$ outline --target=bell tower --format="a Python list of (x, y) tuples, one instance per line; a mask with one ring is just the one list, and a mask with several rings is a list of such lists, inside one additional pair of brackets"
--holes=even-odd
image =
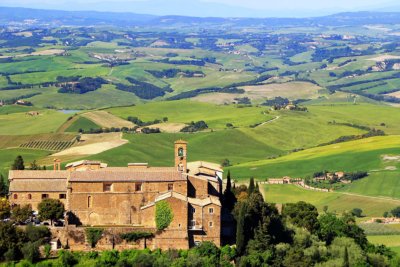
[(182, 140), (179, 140), (175, 142), (175, 147), (174, 151), (175, 155), (174, 154), (175, 160), (175, 167), (179, 170), (177, 171), (186, 172), (187, 168), (187, 142)]

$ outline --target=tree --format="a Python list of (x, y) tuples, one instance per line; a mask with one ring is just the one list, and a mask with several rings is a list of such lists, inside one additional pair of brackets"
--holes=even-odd
[(4, 197), (7, 196), (8, 192), (8, 186), (7, 186), (3, 176), (4, 175), (0, 174), (0, 197)]
[(65, 211), (63, 203), (58, 200), (52, 199), (44, 199), (43, 201), (39, 203), (38, 207), (39, 213), (40, 218), (41, 218), (45, 220), (51, 220), (51, 226), (54, 220), (63, 218), (64, 212)]
[(354, 208), (351, 212), (352, 215), (359, 218), (362, 217), (362, 209), (358, 208)]
[(24, 164), (24, 160), (23, 160), (22, 156), (18, 155), (20, 156), (17, 156), (15, 160), (14, 161), (14, 162), (11, 167), (12, 170), (24, 170), (25, 168)]
[(245, 227), (245, 218), (247, 210), (247, 204), (244, 202), (240, 204), (240, 208), (239, 213), (237, 220), (236, 240), (236, 247), (238, 255), (243, 255), (245, 251), (246, 246)]
[(251, 176), (249, 185), (248, 190), (248, 195), (250, 196), (255, 190), (255, 184), (253, 176), (252, 178)]
[(37, 164), (35, 159), (34, 161), (30, 163), (30, 169), (33, 170), (40, 170), (40, 166), (38, 165)]
[(221, 164), (222, 167), (227, 167), (231, 166), (230, 160), (228, 159), (224, 159)]
[(12, 212), (11, 219), (19, 223), (24, 222), (31, 216), (32, 216), (32, 209), (30, 204), (27, 204), (23, 206), (17, 205), (12, 208)]
[(225, 208), (230, 212), (232, 212), (237, 201), (235, 194), (232, 192), (232, 188), (230, 171), (228, 171), (227, 177), (227, 181), (226, 188), (223, 194), (223, 203)]
[(0, 220), (2, 220), (8, 218), (10, 215), (10, 205), (8, 200), (6, 199), (8, 198), (0, 198)]
[(86, 236), (89, 243), (91, 247), (91, 248), (95, 248), (95, 247), (97, 243), (101, 238), (104, 230), (101, 228), (87, 228), (86, 231)]
[(318, 230), (319, 225), (318, 220), (318, 212), (316, 207), (311, 204), (301, 201), (300, 202), (287, 204), (283, 207), (282, 216), (287, 217), (290, 222), (299, 227), (307, 229), (308, 231), (312, 233)]
[(397, 207), (392, 210), (391, 209), (391, 214), (395, 217), (400, 218), (400, 206), (398, 207)]
[(155, 213), (156, 226), (158, 230), (163, 230), (169, 226), (173, 219), (173, 213), (171, 208), (168, 202), (164, 201), (161, 201), (156, 204), (156, 209)]

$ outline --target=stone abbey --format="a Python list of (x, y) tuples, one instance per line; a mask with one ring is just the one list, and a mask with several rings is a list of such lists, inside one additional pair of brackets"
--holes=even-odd
[[(180, 140), (175, 142), (174, 152), (175, 162), (175, 167), (152, 167), (145, 163), (131, 163), (126, 167), (108, 167), (105, 163), (85, 160), (68, 164), (65, 170), (61, 170), (59, 161), (55, 161), (53, 170), (26, 170), (22, 171), (14, 170), (9, 172), (10, 190), (10, 204), (19, 205), (31, 204), (34, 211), (43, 199), (49, 198), (58, 199), (63, 203), (68, 214), (73, 215), (74, 219), (67, 218), (66, 222), (64, 238), (68, 238), (68, 229), (85, 228), (76, 225), (124, 229), (149, 230), (157, 233), (151, 242), (151, 248), (167, 248), (186, 249), (200, 242), (211, 241), (220, 246), (221, 232), (221, 206), (220, 199), (222, 188), (222, 180), (223, 172), (219, 165), (206, 162), (187, 162), (187, 142)], [(155, 211), (156, 205), (160, 200), (168, 203), (173, 213), (173, 219), (169, 226), (163, 231), (156, 231)]]

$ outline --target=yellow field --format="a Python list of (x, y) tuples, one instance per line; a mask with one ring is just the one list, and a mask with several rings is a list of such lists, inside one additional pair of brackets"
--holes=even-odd
[(105, 111), (92, 111), (94, 112), (90, 112), (82, 114), (82, 116), (92, 121), (96, 124), (102, 127), (109, 128), (113, 127), (117, 128), (128, 127), (130, 128), (135, 126), (133, 123), (120, 118), (109, 113)]

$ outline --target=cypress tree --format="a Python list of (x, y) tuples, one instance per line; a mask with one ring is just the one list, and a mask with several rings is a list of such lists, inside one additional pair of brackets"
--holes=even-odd
[(345, 247), (344, 256), (344, 260), (343, 267), (350, 267), (349, 260), (349, 258), (347, 246)]
[(18, 155), (14, 161), (13, 165), (11, 167), (12, 170), (24, 170), (25, 168), (24, 164), (24, 160), (23, 160), (22, 156)]
[(3, 175), (1, 173), (0, 176), (0, 197), (2, 197), (6, 196), (8, 192), (8, 188), (4, 179)]
[(243, 255), (245, 251), (246, 247), (246, 242), (245, 231), (246, 233), (245, 226), (245, 218), (247, 211), (247, 203), (243, 202), (240, 207), (239, 216), (237, 219), (236, 239), (236, 247), (238, 255)]
[(228, 171), (227, 179), (227, 183), (226, 188), (223, 195), (223, 203), (225, 208), (230, 212), (233, 210), (235, 205), (237, 201), (237, 199), (235, 195), (232, 191), (232, 187), (231, 182), (230, 172)]
[(253, 176), (252, 178), (251, 176), (249, 185), (248, 190), (248, 195), (250, 196), (255, 190), (255, 184)]

